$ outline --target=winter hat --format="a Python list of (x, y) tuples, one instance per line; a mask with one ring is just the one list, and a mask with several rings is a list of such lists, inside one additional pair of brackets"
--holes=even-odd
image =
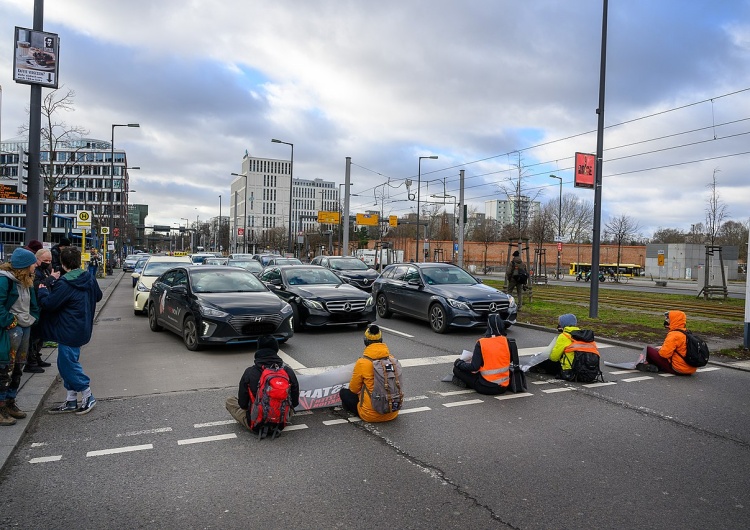
[(514, 257), (519, 257), (520, 255), (518, 251), (514, 251), (512, 255)]
[(365, 331), (364, 336), (364, 342), (366, 346), (378, 342), (382, 342), (382, 334), (378, 326), (373, 324), (368, 327)]
[(504, 323), (498, 314), (494, 313), (489, 315), (487, 328), (486, 337), (499, 336), (504, 336), (506, 335)]
[(577, 319), (575, 315), (571, 314), (564, 314), (559, 317), (558, 322), (560, 327), (568, 327), (577, 325)]
[(36, 257), (34, 253), (26, 249), (22, 248), (16, 248), (13, 252), (11, 258), (11, 266), (15, 269), (24, 269), (28, 267), (37, 263)]
[(39, 241), (34, 239), (29, 242), (26, 246), (29, 250), (35, 253), (43, 248), (43, 244)]
[[(275, 338), (269, 335), (263, 335), (258, 340), (258, 351), (263, 350), (273, 350), (274, 353), (278, 352), (279, 348), (278, 343)], [(256, 354), (257, 357), (257, 351)]]
[(67, 246), (71, 246), (71, 242), (70, 240), (66, 238), (62, 238), (59, 243), (58, 245), (62, 247)]

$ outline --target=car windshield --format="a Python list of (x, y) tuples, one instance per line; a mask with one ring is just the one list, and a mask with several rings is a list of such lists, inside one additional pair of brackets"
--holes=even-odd
[(275, 259), (273, 264), (276, 265), (301, 265), (302, 263), (299, 259), (295, 258), (279, 258)]
[(151, 276), (155, 277), (159, 276), (167, 270), (175, 266), (180, 265), (185, 265), (185, 261), (174, 262), (162, 261), (152, 262), (154, 261), (149, 261), (144, 268), (143, 272), (140, 274), (143, 276)]
[(365, 263), (360, 260), (356, 258), (330, 258), (329, 261), (331, 269), (336, 270), (368, 270), (369, 268)]
[(342, 283), (342, 280), (328, 269), (321, 267), (317, 268), (292, 268), (284, 271), (287, 281), (290, 285), (337, 285)]
[(191, 276), (193, 291), (197, 293), (218, 293), (241, 292), (263, 292), (267, 290), (263, 283), (253, 274), (241, 269), (226, 269), (228, 270), (194, 271)]
[(264, 269), (261, 263), (255, 260), (229, 260), (226, 265), (242, 268), (251, 272), (260, 272)]
[(425, 281), (429, 285), (473, 285), (477, 283), (476, 279), (464, 270), (457, 267), (426, 267), (422, 269), (422, 275)]
[(148, 260), (148, 258), (140, 258), (136, 263), (135, 268), (142, 269), (145, 265)]

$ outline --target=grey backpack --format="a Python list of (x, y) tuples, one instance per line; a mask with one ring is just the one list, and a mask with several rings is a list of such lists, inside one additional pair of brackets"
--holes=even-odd
[(367, 356), (362, 356), (373, 363), (374, 379), (373, 390), (371, 394), (365, 384), (364, 389), (370, 397), (373, 409), (380, 414), (387, 414), (402, 409), (403, 401), (404, 396), (401, 381), (401, 375), (402, 369), (399, 361), (390, 356), (386, 358), (378, 359), (373, 359)]

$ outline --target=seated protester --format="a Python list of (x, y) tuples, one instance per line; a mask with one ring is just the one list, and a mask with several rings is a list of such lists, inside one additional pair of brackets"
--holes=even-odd
[(504, 324), (498, 314), (489, 314), (486, 336), (477, 340), (474, 348), (471, 363), (460, 359), (455, 360), (453, 371), (454, 376), (453, 383), (459, 386), (467, 386), (481, 394), (492, 395), (502, 394), (508, 389), (510, 381), (510, 372), (511, 354)]
[[(697, 368), (688, 364), (684, 359), (687, 352), (686, 322), (686, 313), (672, 310), (665, 313), (664, 327), (669, 330), (662, 345), (658, 348), (646, 346), (646, 358), (647, 362), (645, 366), (658, 367), (658, 370), (678, 375), (690, 375), (696, 372)], [(639, 363), (638, 370), (644, 370), (643, 363)]]
[[(548, 359), (531, 368), (530, 372), (545, 373), (553, 375), (557, 378), (572, 381), (591, 382), (602, 376), (599, 367), (599, 353), (594, 340), (594, 333), (590, 330), (581, 330), (577, 325), (577, 317), (572, 314), (563, 314), (558, 319), (558, 327), (559, 335), (552, 346)], [(575, 355), (577, 351), (592, 354), (590, 363), (574, 366)]]
[[(291, 401), (290, 415), (299, 402), (299, 386), (296, 375), (291, 367), (286, 366), (278, 355), (279, 348), (276, 339), (271, 336), (263, 336), (258, 339), (258, 348), (255, 354), (253, 366), (246, 369), (241, 378), (237, 397), (232, 396), (226, 399), (225, 407), (234, 419), (255, 434), (260, 434), (261, 425), (253, 425), (252, 406), (258, 395), (258, 391), (264, 369), (276, 366), (282, 368), (289, 377), (289, 397)], [(283, 429), (283, 424), (279, 429)]]
[[(342, 388), (339, 394), (343, 408), (349, 412), (357, 415), (363, 420), (369, 422), (385, 422), (396, 418), (402, 401), (402, 393), (399, 379), (401, 368), (397, 360), (391, 356), (388, 347), (382, 341), (382, 333), (378, 326), (373, 324), (368, 327), (364, 334), (364, 341), (365, 347), (363, 356), (356, 361), (348, 388)], [(380, 360), (389, 361), (397, 375), (396, 381), (398, 388), (394, 390), (393, 399), (400, 402), (388, 412), (378, 412), (373, 402), (373, 394), (375, 387), (375, 362)]]

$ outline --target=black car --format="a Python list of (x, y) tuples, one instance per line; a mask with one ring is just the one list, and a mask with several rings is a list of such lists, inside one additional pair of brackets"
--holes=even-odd
[(235, 344), (257, 341), (261, 335), (271, 335), (283, 343), (293, 336), (293, 313), (291, 307), (268, 290), (262, 282), (253, 274), (240, 268), (221, 266), (195, 266), (188, 265), (171, 268), (164, 273), (153, 283), (147, 303), (147, 310), (150, 329), (155, 332), (166, 328), (180, 335), (189, 350), (196, 351), (207, 345)]
[(355, 324), (363, 327), (375, 321), (377, 317), (372, 296), (346, 283), (328, 269), (313, 265), (284, 265), (267, 267), (259, 277), (262, 281), (283, 300), (289, 302), (294, 313), (294, 322), (298, 329), (305, 327), (318, 327), (328, 325)]
[(244, 269), (252, 273), (257, 277), (262, 272), (263, 268), (259, 261), (253, 259), (247, 258), (229, 258), (226, 264), (228, 266), (239, 267)]
[(451, 326), (463, 328), (486, 326), (488, 314), (497, 312), (507, 327), (516, 323), (517, 313), (517, 306), (513, 297), (483, 283), (461, 268), (451, 264), (441, 263), (410, 263), (388, 265), (373, 285), (373, 295), (376, 301), (378, 316), (387, 319), (395, 313), (415, 317), (429, 322), (432, 329), (438, 333), (445, 333)]
[(369, 267), (362, 261), (355, 257), (331, 256), (316, 256), (310, 263), (318, 265), (328, 268), (348, 283), (366, 291), (371, 291), (373, 283), (380, 273)]

